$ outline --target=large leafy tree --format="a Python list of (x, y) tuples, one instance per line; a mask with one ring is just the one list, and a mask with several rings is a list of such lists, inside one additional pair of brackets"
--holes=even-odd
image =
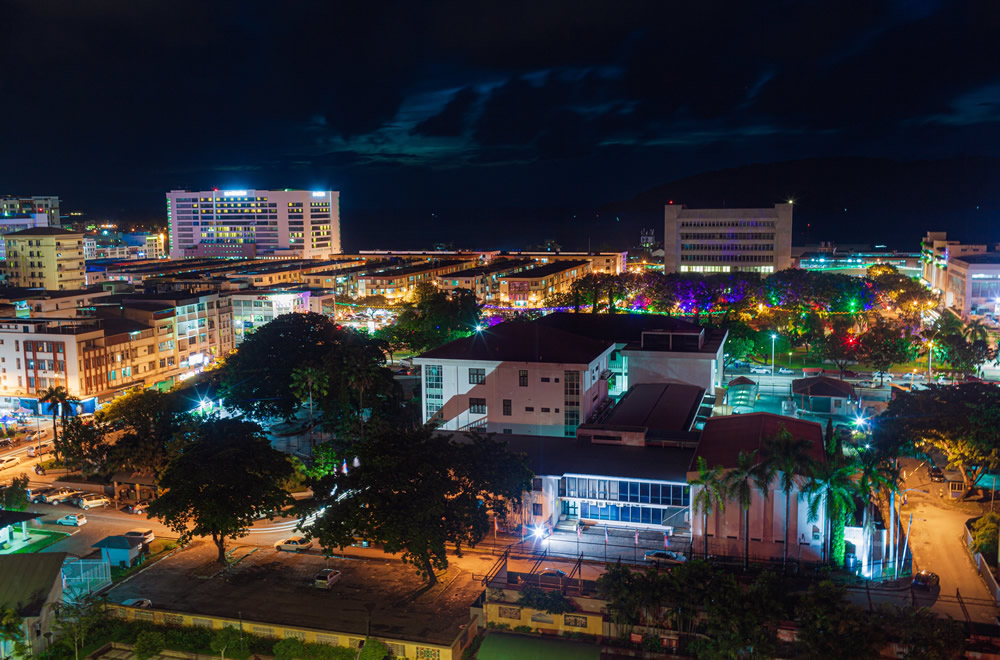
[(911, 359), (913, 344), (912, 340), (904, 334), (904, 329), (901, 324), (878, 317), (869, 327), (866, 332), (860, 335), (858, 342), (858, 354), (859, 360), (876, 370), (883, 373), (889, 370), (894, 365), (904, 363)]
[[(127, 470), (146, 475), (158, 476), (185, 446), (186, 438), (180, 431), (181, 424), (180, 419), (173, 409), (173, 401), (170, 395), (154, 390), (144, 390), (136, 389), (114, 400), (103, 412), (103, 420), (94, 420), (98, 424), (103, 423), (107, 431), (118, 435), (117, 439), (108, 452), (107, 464), (115, 469)], [(89, 443), (95, 439), (81, 437), (88, 432), (79, 428), (80, 436), (76, 439), (81, 443)]]
[(26, 509), (28, 504), (27, 495), (28, 495), (29, 477), (25, 474), (21, 474), (14, 477), (8, 485), (0, 491), (0, 509), (11, 511), (22, 511)]
[(329, 376), (326, 371), (312, 366), (302, 366), (293, 371), (291, 375), (291, 390), (299, 400), (308, 403), (309, 409), (309, 420), (310, 446), (312, 442), (314, 422), (313, 416), (314, 410), (314, 396), (321, 397), (328, 395), (329, 385)]
[(859, 357), (859, 350), (857, 338), (851, 334), (832, 333), (814, 341), (812, 345), (812, 351), (820, 360), (832, 362), (839, 369), (841, 380), (847, 366), (858, 361)]
[(65, 465), (78, 467), (84, 475), (91, 474), (103, 474), (109, 471), (109, 457), (112, 447), (107, 441), (103, 421), (104, 413), (99, 413), (93, 421), (84, 421), (77, 417), (69, 418), (64, 425), (59, 450)]
[(949, 465), (961, 471), (965, 482), (967, 496), (984, 472), (1000, 468), (1000, 388), (987, 383), (969, 383), (955, 386), (930, 386), (926, 389), (902, 394), (891, 401), (880, 422), (888, 434), (900, 439), (914, 442), (917, 449), (936, 448), (946, 456)]
[[(83, 594), (76, 598), (55, 603), (50, 605), (54, 613), (54, 629), (63, 644), (72, 645), (71, 649), (75, 659), (79, 660), (80, 649), (85, 647), (90, 634), (105, 618), (104, 601), (101, 597), (90, 594)], [(59, 655), (54, 657), (63, 657)]]
[(239, 410), (255, 419), (280, 418), (289, 419), (299, 407), (300, 399), (291, 388), (292, 374), (300, 367), (318, 365), (349, 332), (338, 328), (328, 317), (316, 313), (296, 314), (280, 315), (256, 331), (243, 342), (236, 354), (227, 359), (222, 371), (221, 389), (226, 405)]
[(164, 493), (150, 505), (150, 515), (160, 520), (180, 536), (182, 543), (196, 536), (210, 536), (218, 551), (218, 563), (225, 563), (225, 548), (227, 539), (243, 537), (255, 520), (263, 516), (270, 516), (290, 502), (288, 494), (281, 486), (293, 476), (294, 469), (287, 456), (272, 448), (258, 425), (250, 422), (230, 419), (209, 419), (192, 430), (194, 438), (181, 454), (172, 462), (159, 481)]
[(412, 348), (419, 350), (431, 348), (472, 333), (480, 323), (480, 307), (474, 292), (464, 289), (456, 289), (450, 292), (440, 291), (428, 282), (417, 286), (412, 295), (413, 301), (405, 304), (397, 319), (396, 324), (407, 337)]
[(463, 546), (475, 546), (490, 530), (490, 510), (502, 524), (510, 514), (519, 510), (523, 493), (530, 487), (531, 474), (521, 456), (511, 454), (504, 443), (471, 433), (463, 442), (438, 434), (428, 427), (411, 431), (381, 429), (352, 446), (353, 457), (341, 470), (315, 478), (311, 485), (315, 496), (305, 515), (316, 514), (315, 523), (305, 531), (327, 549), (348, 546), (358, 537), (381, 544), (387, 552), (398, 553), (432, 584), (436, 582), (435, 571), (447, 567), (446, 544), (454, 544), (459, 555)]
[(804, 659), (841, 657), (862, 660), (879, 658), (888, 641), (887, 632), (878, 620), (860, 607), (846, 601), (846, 588), (829, 580), (812, 583), (805, 594), (800, 597), (795, 608), (795, 616), (798, 626), (796, 656)]

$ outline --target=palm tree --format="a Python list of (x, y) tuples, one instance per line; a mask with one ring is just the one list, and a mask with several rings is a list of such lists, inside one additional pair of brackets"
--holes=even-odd
[[(825, 528), (824, 556), (827, 562), (832, 560), (832, 550), (831, 546), (834, 520), (840, 525), (840, 515), (854, 510), (855, 504), (854, 496), (859, 491), (855, 477), (857, 470), (856, 465), (849, 463), (836, 463), (831, 461), (816, 465), (810, 478), (803, 488), (808, 504), (808, 522), (818, 521), (821, 506), (825, 509)], [(842, 531), (838, 536), (842, 539)]]
[(980, 319), (974, 319), (967, 324), (964, 330), (963, 335), (967, 342), (979, 341), (988, 342), (988, 335), (987, 328)]
[(722, 466), (718, 464), (710, 469), (703, 457), (699, 456), (696, 463), (699, 474), (697, 478), (691, 481), (690, 486), (699, 487), (692, 500), (692, 505), (695, 512), (703, 516), (704, 553), (707, 559), (708, 553), (708, 516), (714, 512), (724, 513), (727, 496), (727, 488)]
[(79, 399), (69, 394), (65, 387), (61, 386), (49, 387), (49, 388), (43, 392), (39, 398), (39, 403), (49, 403), (51, 407), (53, 419), (53, 448), (56, 454), (56, 459), (59, 460), (58, 446), (58, 437), (57, 422), (60, 414), (65, 418), (68, 414), (68, 406), (79, 402)]
[(748, 452), (741, 451), (737, 457), (736, 466), (726, 476), (726, 489), (729, 495), (742, 509), (743, 521), (744, 559), (743, 564), (744, 570), (748, 570), (749, 556), (749, 510), (752, 504), (752, 494), (755, 487), (760, 490), (766, 500), (769, 483), (772, 475), (768, 471), (766, 465), (758, 460), (756, 451)]
[(785, 512), (783, 524), (784, 537), (783, 558), (783, 567), (787, 565), (789, 524), (791, 493), (798, 484), (797, 475), (810, 473), (812, 462), (807, 453), (811, 443), (804, 439), (795, 437), (782, 425), (777, 433), (768, 441), (766, 450), (768, 467), (778, 478), (779, 487), (785, 496)]
[(301, 400), (307, 400), (309, 405), (310, 448), (313, 444), (313, 399), (314, 393), (320, 396), (327, 396), (329, 384), (329, 376), (327, 372), (313, 366), (304, 366), (293, 371), (291, 375), (291, 390), (295, 396)]
[[(875, 500), (884, 493), (897, 492), (901, 478), (900, 471), (895, 460), (887, 457), (874, 449), (864, 451), (860, 456), (860, 463), (858, 469), (858, 488), (866, 500), (867, 511), (865, 525), (870, 539), (872, 537), (874, 526), (874, 514)], [(870, 556), (873, 551), (872, 543), (866, 551)]]

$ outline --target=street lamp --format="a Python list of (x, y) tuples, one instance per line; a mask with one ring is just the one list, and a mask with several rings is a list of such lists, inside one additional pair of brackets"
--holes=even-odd
[(932, 355), (934, 342), (931, 340), (928, 345), (929, 345), (928, 354), (928, 381), (929, 383), (933, 381), (932, 368)]
[(772, 377), (774, 377), (774, 372), (775, 350), (775, 342), (777, 337), (776, 333), (771, 335), (772, 340), (771, 373)]

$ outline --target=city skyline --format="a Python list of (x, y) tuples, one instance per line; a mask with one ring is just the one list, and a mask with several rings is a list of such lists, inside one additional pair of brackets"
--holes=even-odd
[[(804, 7), (663, 7), (593, 3), (567, 13), (554, 3), (521, 7), (438, 3), (392, 12), (308, 3), (293, 17), (266, 6), (247, 9), (242, 5), (136, 7), (110, 2), (86, 6), (11, 4), (4, 7), (11, 30), (4, 87), (29, 90), (44, 80), (48, 96), (73, 105), (73, 113), (62, 113), (63, 103), (11, 103), (7, 120), (21, 129), (11, 134), (0, 174), (12, 194), (56, 194), (94, 215), (163, 220), (162, 191), (173, 189), (297, 187), (344, 190), (345, 217), (378, 218), (405, 235), (414, 221), (439, 225), (444, 235), (463, 223), (458, 208), (583, 209), (629, 199), (645, 190), (687, 176), (755, 163), (846, 156), (881, 157), (905, 161), (970, 155), (999, 156), (996, 116), (997, 76), (990, 68), (997, 46), (987, 37), (997, 18), (986, 4), (890, 3), (849, 11), (839, 4)], [(44, 24), (51, 37), (33, 58), (18, 57), (30, 32), (17, 27)], [(328, 25), (334, 38), (309, 38), (302, 25)], [(510, 215), (518, 228), (532, 229), (537, 214)], [(972, 191), (958, 189), (955, 205), (979, 203)], [(572, 223), (572, 214), (549, 213), (549, 227)], [(778, 202), (769, 191), (751, 203), (760, 207)], [(366, 234), (359, 234), (355, 246), (371, 246)], [(845, 219), (865, 227), (867, 218)]]

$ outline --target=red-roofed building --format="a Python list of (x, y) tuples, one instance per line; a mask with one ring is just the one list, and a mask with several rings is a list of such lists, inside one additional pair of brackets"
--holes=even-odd
[[(809, 442), (808, 456), (815, 462), (825, 462), (822, 426), (818, 423), (767, 413), (754, 413), (712, 418), (707, 421), (688, 473), (688, 482), (698, 479), (697, 463), (702, 457), (709, 468), (720, 466), (727, 471), (735, 467), (740, 452), (756, 452), (757, 458), (764, 459), (768, 442), (784, 428), (794, 436)], [(749, 515), (750, 558), (764, 561), (781, 559), (784, 533), (785, 497), (775, 478), (766, 498), (754, 488)], [(788, 537), (791, 544), (788, 554), (789, 561), (819, 561), (823, 559), (825, 524), (823, 511), (816, 521), (808, 521), (808, 505), (800, 491), (807, 479), (804, 471), (796, 478), (798, 487), (792, 491), (791, 513)], [(728, 501), (724, 513), (709, 515), (707, 530), (710, 554), (740, 557), (743, 553), (743, 511), (735, 501)], [(699, 552), (704, 546), (704, 519), (700, 511), (692, 509), (691, 517), (693, 549)], [(693, 503), (700, 487), (692, 486), (691, 499)]]

